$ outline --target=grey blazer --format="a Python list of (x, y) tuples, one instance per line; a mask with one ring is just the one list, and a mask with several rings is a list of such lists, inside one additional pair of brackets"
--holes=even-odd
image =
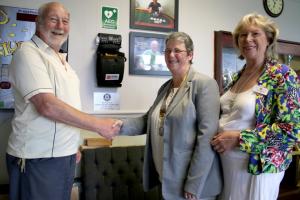
[[(190, 68), (187, 78), (169, 106), (166, 113), (166, 117), (164, 123), (164, 135), (162, 192), (164, 199), (173, 199), (171, 200), (183, 199), (183, 190), (197, 195), (198, 198), (202, 198), (216, 196), (221, 192), (222, 186), (222, 176), (218, 157), (211, 147), (210, 142), (212, 138), (217, 132), (220, 107), (218, 87), (215, 80), (205, 75), (201, 74)], [(154, 109), (162, 98), (166, 95), (171, 83), (171, 79), (164, 83), (158, 91), (158, 96), (149, 110), (144, 116), (136, 118), (131, 118), (123, 119), (123, 125), (120, 132), (121, 135), (130, 135), (147, 134), (147, 138), (146, 142), (143, 178), (144, 189), (148, 190), (159, 184), (159, 178), (154, 165), (152, 154), (152, 149), (150, 133), (152, 135), (151, 128), (150, 117)]]

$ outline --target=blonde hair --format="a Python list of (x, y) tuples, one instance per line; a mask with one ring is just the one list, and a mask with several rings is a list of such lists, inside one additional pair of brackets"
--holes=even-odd
[[(266, 55), (265, 55), (267, 59), (276, 59), (278, 58), (277, 51), (277, 41), (279, 33), (279, 31), (276, 25), (273, 21), (266, 17), (262, 15), (260, 15), (256, 13), (251, 13), (247, 15), (246, 15), (240, 20), (235, 29), (233, 33), (234, 44), (238, 49), (238, 39), (240, 34), (243, 29), (252, 25), (256, 26), (260, 28), (265, 32), (269, 45), (267, 46)], [(245, 58), (241, 55), (240, 54), (239, 58), (243, 59)]]

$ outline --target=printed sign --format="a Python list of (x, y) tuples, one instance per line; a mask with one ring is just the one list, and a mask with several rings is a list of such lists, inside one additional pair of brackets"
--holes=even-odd
[(106, 74), (105, 76), (105, 80), (111, 81), (114, 80), (119, 80), (120, 74)]
[(103, 6), (102, 9), (102, 28), (111, 29), (117, 29), (118, 15), (118, 9), (113, 7), (109, 7)]
[(111, 110), (119, 110), (120, 108), (120, 101), (119, 94), (116, 92), (95, 92), (94, 95), (94, 111)]

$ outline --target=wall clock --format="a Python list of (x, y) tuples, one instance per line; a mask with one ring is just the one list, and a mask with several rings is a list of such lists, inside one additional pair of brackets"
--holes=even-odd
[(264, 8), (268, 15), (270, 15), (272, 17), (276, 17), (280, 16), (283, 10), (284, 6), (284, 0), (263, 0), (263, 4)]

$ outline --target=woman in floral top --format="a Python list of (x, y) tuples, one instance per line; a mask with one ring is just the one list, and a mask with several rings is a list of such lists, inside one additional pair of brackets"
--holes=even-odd
[(211, 143), (214, 149), (220, 153), (224, 175), (224, 187), (220, 199), (225, 200), (276, 200), (278, 196), (279, 186), (285, 172), (292, 160), (292, 152), (294, 145), (300, 140), (299, 86), (296, 73), (286, 65), (277, 62), (276, 46), (276, 42), (279, 32), (274, 23), (266, 17), (256, 14), (250, 14), (243, 17), (237, 26), (233, 34), (234, 42), (240, 54), (240, 58), (245, 59), (246, 63), (243, 69), (233, 77), (233, 81), (228, 89), (221, 98), (221, 109), (222, 113), (219, 123), (219, 131)]

